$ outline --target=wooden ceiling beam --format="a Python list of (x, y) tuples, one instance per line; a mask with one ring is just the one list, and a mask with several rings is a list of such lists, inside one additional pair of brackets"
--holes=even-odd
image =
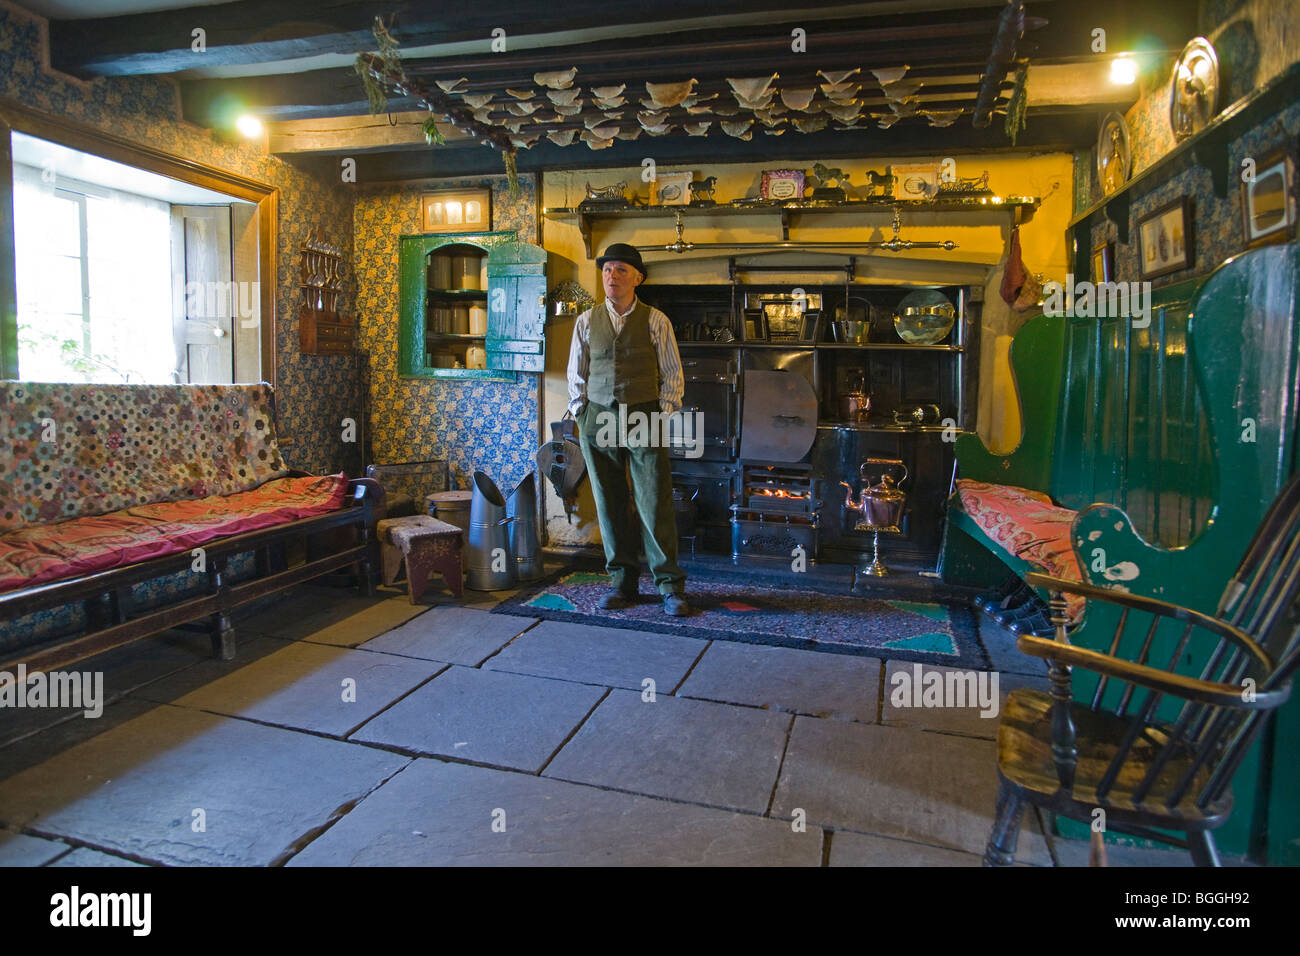
[[(712, 131), (706, 138), (677, 135), (616, 142), (608, 148), (594, 151), (581, 144), (560, 148), (544, 139), (532, 148), (518, 150), (516, 162), (520, 173), (557, 169), (575, 170), (620, 167), (637, 168), (648, 154), (662, 167), (721, 162), (772, 162), (774, 169), (782, 164), (870, 157), (876, 161), (895, 156), (967, 157), (982, 151), (1013, 151), (998, 122), (986, 129), (975, 129), (966, 124), (941, 129), (906, 121), (891, 129), (827, 130), (813, 134), (757, 135), (749, 143)], [(502, 175), (501, 156), (489, 148), (429, 148), (357, 156), (357, 184), (363, 186), (441, 177)], [(1015, 151), (1074, 150), (1095, 142), (1098, 116), (1095, 111), (1041, 112), (1030, 110), (1026, 129), (1020, 132)], [(293, 155), (285, 158), (312, 171), (336, 174), (334, 157)], [(978, 168), (978, 155), (967, 161), (957, 160), (961, 169), (968, 163)]]
[[(272, 122), (266, 124), (268, 151), (275, 154), (312, 153), (358, 154), (408, 148), (429, 148), (422, 129), (423, 122), (429, 115), (426, 110), (400, 113)], [(449, 146), (477, 144), (477, 140), (460, 132), (449, 124), (440, 123), (439, 127)]]
[[(621, 26), (651, 34), (661, 32), (663, 22), (707, 17), (742, 17), (790, 11), (788, 0), (713, 0), (705, 11), (696, 0), (657, 0), (652, 4), (611, 0), (567, 0), (560, 10), (552, 0), (512, 0), (466, 4), (431, 4), (400, 0), (239, 0), (220, 4), (109, 17), (50, 21), (51, 59), (55, 68), (82, 77), (170, 73), (206, 66), (248, 65), (330, 54), (348, 55), (375, 48), (371, 27), (377, 15), (391, 23), (399, 43), (406, 49), (479, 41), (487, 47), (494, 29), (502, 28), (513, 38)], [(802, 8), (788, 18), (806, 24), (844, 15), (844, 6)], [(193, 30), (204, 30), (205, 51), (193, 51)], [(860, 0), (854, 5), (866, 12), (879, 0)]]

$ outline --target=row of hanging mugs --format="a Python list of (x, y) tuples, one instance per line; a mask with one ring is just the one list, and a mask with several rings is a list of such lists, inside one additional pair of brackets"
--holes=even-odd
[(487, 258), (483, 255), (459, 255), (450, 253), (436, 252), (429, 256), (429, 264), (427, 268), (427, 285), (430, 290), (453, 291), (461, 290), (484, 291), (488, 288), (487, 269)]

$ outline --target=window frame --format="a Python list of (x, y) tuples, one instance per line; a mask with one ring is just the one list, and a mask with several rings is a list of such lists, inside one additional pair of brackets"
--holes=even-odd
[(13, 200), (13, 169), (11, 132), (17, 131), (87, 153), (252, 202), (258, 207), (258, 256), (261, 317), (260, 340), (261, 379), (278, 386), (278, 360), (276, 338), (278, 276), (279, 188), (143, 145), (80, 123), (38, 111), (7, 98), (0, 97), (0, 379), (17, 379), (19, 375), (17, 343), (17, 302)]

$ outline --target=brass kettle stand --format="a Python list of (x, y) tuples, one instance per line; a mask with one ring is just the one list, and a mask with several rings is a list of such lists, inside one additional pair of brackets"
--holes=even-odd
[(897, 526), (878, 526), (863, 522), (856, 524), (854, 530), (858, 532), (873, 532), (873, 554), (871, 563), (854, 566), (851, 590), (856, 590), (859, 575), (867, 575), (875, 577), (884, 577), (892, 573), (888, 567), (881, 561), (879, 551), (879, 537), (880, 533), (895, 534), (901, 534), (901, 528)]

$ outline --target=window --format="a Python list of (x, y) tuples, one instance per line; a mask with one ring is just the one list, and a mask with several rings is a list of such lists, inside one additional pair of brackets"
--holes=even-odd
[(18, 354), (20, 378), (30, 381), (56, 381), (154, 383), (175, 381), (176, 357), (172, 334), (171, 207), (165, 202), (43, 174), (39, 168), (14, 165), (15, 248), (18, 302)]

